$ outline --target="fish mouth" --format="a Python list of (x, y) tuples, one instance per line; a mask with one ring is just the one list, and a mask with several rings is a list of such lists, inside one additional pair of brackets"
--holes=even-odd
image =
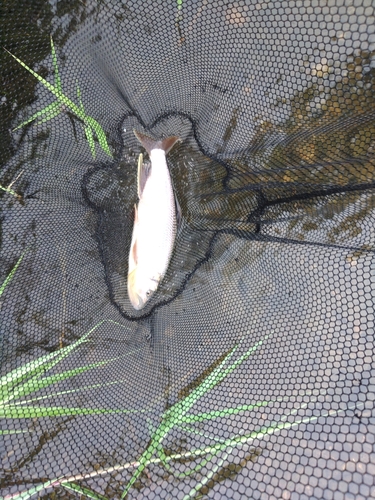
[(129, 298), (132, 305), (135, 310), (140, 310), (145, 306), (145, 302), (142, 298), (141, 296), (136, 293), (132, 292), (133, 293), (129, 293)]
[(148, 283), (148, 292), (144, 293), (137, 280), (137, 274), (135, 268), (128, 276), (128, 296), (131, 303), (134, 309), (139, 311), (144, 308), (146, 304), (151, 298), (157, 287), (160, 280), (159, 276), (155, 277), (149, 279), (155, 283)]
[(128, 295), (130, 302), (132, 305), (134, 309), (139, 310), (143, 308), (144, 306), (144, 302), (138, 293), (134, 290), (133, 290), (131, 286), (128, 286)]
[(138, 299), (137, 304), (134, 304), (133, 302), (133, 307), (137, 310), (142, 310), (145, 305), (145, 301), (143, 301), (143, 299), (138, 295), (137, 294)]
[(134, 269), (128, 276), (128, 296), (130, 301), (132, 305), (135, 310), (140, 310), (144, 307), (145, 303), (145, 302), (142, 298), (137, 292), (136, 281), (136, 269)]

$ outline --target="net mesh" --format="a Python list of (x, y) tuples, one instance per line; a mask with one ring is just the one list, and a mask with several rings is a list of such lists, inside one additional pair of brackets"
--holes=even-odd
[[(0, 491), (3, 498), (145, 498), (364, 499), (375, 497), (374, 342), (374, 295), (375, 7), (371, 0), (281, 1), (40, 1), (13, 0), (0, 5), (1, 68), (0, 123), (1, 268)], [(142, 311), (133, 310), (127, 295), (128, 256), (133, 225), (138, 155), (144, 151), (133, 134), (134, 128), (154, 137), (180, 136), (181, 140), (168, 155), (168, 164), (182, 216), (169, 268), (156, 293)]]

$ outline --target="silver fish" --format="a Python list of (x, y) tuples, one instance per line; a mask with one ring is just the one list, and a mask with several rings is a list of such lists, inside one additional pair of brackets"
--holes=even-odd
[(134, 134), (149, 154), (151, 164), (143, 164), (143, 155), (141, 154), (138, 161), (138, 206), (135, 206), (135, 217), (129, 256), (128, 275), (128, 293), (131, 304), (137, 310), (141, 310), (153, 295), (166, 272), (172, 252), (177, 228), (177, 217), (176, 213), (179, 209), (174, 194), (171, 180), (165, 156), (180, 138), (174, 136), (161, 140), (155, 140), (141, 133), (134, 130)]

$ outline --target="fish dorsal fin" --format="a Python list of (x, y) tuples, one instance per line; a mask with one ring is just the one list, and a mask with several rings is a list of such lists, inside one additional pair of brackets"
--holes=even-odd
[(148, 178), (151, 172), (151, 166), (152, 165), (148, 164), (147, 165), (143, 164), (143, 156), (144, 155), (140, 154), (138, 160), (138, 171), (137, 175), (138, 191), (138, 196), (140, 199), (142, 194)]

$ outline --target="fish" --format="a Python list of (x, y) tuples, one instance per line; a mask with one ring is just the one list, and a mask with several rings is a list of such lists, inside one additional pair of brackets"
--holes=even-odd
[(157, 289), (167, 270), (174, 246), (178, 222), (181, 216), (181, 211), (173, 187), (166, 159), (166, 155), (180, 138), (176, 136), (171, 136), (160, 140), (156, 140), (140, 132), (133, 130), (136, 137), (148, 153), (150, 159), (150, 163), (143, 163), (143, 154), (139, 155), (137, 180), (138, 202), (134, 207), (135, 211), (134, 223), (128, 261), (128, 296), (135, 311), (143, 309)]

